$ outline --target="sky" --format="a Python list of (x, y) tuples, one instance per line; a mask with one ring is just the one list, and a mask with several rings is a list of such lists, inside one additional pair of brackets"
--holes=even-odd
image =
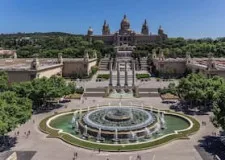
[(121, 21), (125, 13), (131, 24), (131, 29), (137, 32), (141, 32), (141, 27), (145, 19), (147, 19), (151, 34), (157, 33), (159, 25), (162, 25), (164, 31), (170, 37), (200, 38), (209, 37), (213, 38), (220, 37), (225, 37), (225, 0), (0, 0), (0, 33), (31, 32), (50, 32), (55, 31), (72, 33), (77, 34), (86, 34), (90, 25), (93, 29), (95, 34), (101, 34), (102, 26), (105, 19), (109, 25), (112, 33), (119, 30)]

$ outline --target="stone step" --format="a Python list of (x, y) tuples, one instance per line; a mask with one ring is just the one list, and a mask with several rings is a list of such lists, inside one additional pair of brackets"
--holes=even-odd
[(85, 92), (83, 96), (86, 97), (104, 97), (105, 96), (105, 92)]
[(139, 92), (139, 97), (160, 97), (159, 93), (157, 92), (153, 92), (147, 93), (143, 92)]

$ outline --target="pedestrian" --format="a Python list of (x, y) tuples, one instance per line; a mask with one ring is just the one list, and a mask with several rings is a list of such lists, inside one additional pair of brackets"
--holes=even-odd
[(76, 151), (75, 155), (76, 159), (78, 157), (78, 153)]
[(33, 123), (34, 125), (35, 121), (33, 118)]
[(19, 131), (17, 131), (17, 135), (19, 135)]
[(100, 151), (101, 151), (99, 147), (99, 153), (100, 155)]

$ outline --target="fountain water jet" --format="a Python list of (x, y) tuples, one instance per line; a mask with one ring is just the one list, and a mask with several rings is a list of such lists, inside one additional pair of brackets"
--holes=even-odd
[(104, 140), (101, 136), (101, 129), (100, 127), (96, 138), (97, 142), (100, 142)]
[(75, 123), (75, 133), (79, 133), (79, 125), (77, 120)]
[(145, 138), (150, 138), (151, 136), (151, 132), (150, 131), (146, 126), (145, 129), (145, 135), (146, 133)]
[(114, 137), (113, 141), (116, 143), (119, 141), (118, 136), (118, 132), (117, 127), (115, 130)]
[(166, 126), (165, 123), (164, 113), (162, 111), (160, 119), (161, 127), (163, 129), (165, 129)]
[(132, 131), (130, 131), (130, 139), (128, 139), (132, 142), (133, 142), (137, 141), (137, 137), (135, 133)]
[(87, 134), (88, 128), (86, 124), (84, 127), (83, 137), (86, 139), (88, 138), (88, 132)]

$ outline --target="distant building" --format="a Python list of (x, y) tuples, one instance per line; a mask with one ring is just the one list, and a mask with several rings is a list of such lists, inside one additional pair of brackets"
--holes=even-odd
[(191, 71), (193, 73), (201, 73), (207, 76), (207, 77), (218, 76), (225, 78), (225, 58), (214, 58), (211, 53), (208, 57), (209, 58), (191, 58), (189, 54), (186, 55), (186, 58), (165, 58), (163, 52), (160, 52), (159, 55), (155, 55), (157, 54), (155, 53), (152, 54), (153, 66), (154, 66), (156, 71), (163, 75), (169, 74), (174, 75), (178, 75), (182, 76), (187, 70)]
[(97, 60), (96, 57), (91, 59), (89, 57), (87, 51), (84, 56), (84, 58), (80, 58), (70, 59), (72, 58), (63, 59), (61, 54), (59, 54), (58, 58), (36, 58), (38, 57), (32, 58), (8, 58), (0, 59), (0, 71), (4, 71), (8, 74), (9, 82), (19, 82), (28, 81), (32, 80), (36, 78), (46, 77), (48, 78), (55, 75), (67, 77), (72, 77), (76, 74), (84, 75), (88, 75), (91, 71), (91, 67), (96, 65)]
[(86, 38), (90, 41), (95, 40), (100, 40), (104, 41), (105, 44), (115, 45), (117, 46), (126, 44), (128, 45), (147, 44), (156, 41), (164, 40), (167, 39), (167, 34), (164, 33), (164, 31), (161, 26), (160, 26), (158, 30), (158, 34), (152, 34), (149, 29), (149, 27), (147, 23), (147, 20), (145, 20), (142, 26), (141, 33), (137, 33), (134, 31), (130, 29), (130, 23), (126, 16), (125, 14), (123, 19), (122, 19), (119, 31), (115, 32), (116, 33), (111, 33), (109, 25), (105, 20), (102, 29), (102, 35), (94, 35), (93, 33), (93, 29), (90, 27), (87, 32)]

